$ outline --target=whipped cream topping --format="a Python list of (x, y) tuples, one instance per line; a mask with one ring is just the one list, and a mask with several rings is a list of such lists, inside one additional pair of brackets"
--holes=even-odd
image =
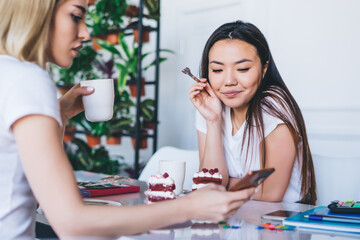
[(175, 198), (175, 194), (172, 192), (155, 191), (154, 191), (145, 191), (145, 195), (148, 196), (158, 197), (171, 198)]
[(169, 177), (165, 178), (159, 173), (155, 175), (152, 175), (149, 180), (149, 184), (164, 184), (162, 185), (170, 186), (174, 184), (174, 180), (173, 179)]
[(195, 173), (193, 177), (195, 178), (199, 177), (203, 177), (214, 178), (222, 179), (222, 175), (218, 172), (213, 174), (211, 174), (208, 172), (205, 173), (202, 171)]

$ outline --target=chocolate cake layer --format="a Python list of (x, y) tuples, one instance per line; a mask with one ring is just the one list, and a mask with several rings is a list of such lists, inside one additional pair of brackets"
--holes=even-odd
[(165, 200), (171, 200), (175, 198), (169, 198), (161, 196), (150, 196), (149, 194), (148, 199), (149, 201), (153, 202), (157, 202)]
[(202, 184), (213, 183), (220, 184), (222, 183), (222, 179), (218, 178), (202, 177), (196, 177), (198, 178), (193, 178), (193, 182), (196, 184)]
[(163, 192), (172, 191), (175, 189), (175, 185), (173, 184), (174, 185), (170, 185), (166, 186), (168, 185), (158, 184), (149, 184), (149, 189), (152, 191), (165, 191)]

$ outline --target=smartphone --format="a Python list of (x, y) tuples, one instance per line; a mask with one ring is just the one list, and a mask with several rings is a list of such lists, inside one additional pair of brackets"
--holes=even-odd
[(260, 184), (276, 170), (273, 168), (268, 168), (264, 169), (251, 171), (244, 176), (243, 178), (239, 179), (239, 181), (228, 190), (230, 191), (236, 191), (252, 187), (256, 187)]
[(269, 213), (266, 214), (262, 216), (263, 219), (274, 220), (283, 220), (289, 217), (291, 217), (300, 213), (300, 212), (284, 210), (279, 210)]

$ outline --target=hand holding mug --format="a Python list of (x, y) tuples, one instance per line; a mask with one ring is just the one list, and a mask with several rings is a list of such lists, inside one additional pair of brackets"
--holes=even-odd
[(88, 80), (79, 82), (81, 86), (85, 86), (92, 87), (95, 89), (93, 94), (85, 96), (83, 96), (83, 101), (85, 112), (86, 119), (92, 122), (107, 121), (111, 119), (113, 115), (114, 101), (114, 86), (113, 79), (96, 79), (92, 80)]

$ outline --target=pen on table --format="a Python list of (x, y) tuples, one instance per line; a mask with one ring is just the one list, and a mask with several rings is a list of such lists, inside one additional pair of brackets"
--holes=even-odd
[(353, 223), (360, 224), (360, 219), (356, 218), (345, 217), (337, 216), (331, 216), (317, 215), (309, 214), (311, 215), (306, 215), (303, 217), (310, 219), (308, 220), (323, 221), (341, 222), (349, 223)]

